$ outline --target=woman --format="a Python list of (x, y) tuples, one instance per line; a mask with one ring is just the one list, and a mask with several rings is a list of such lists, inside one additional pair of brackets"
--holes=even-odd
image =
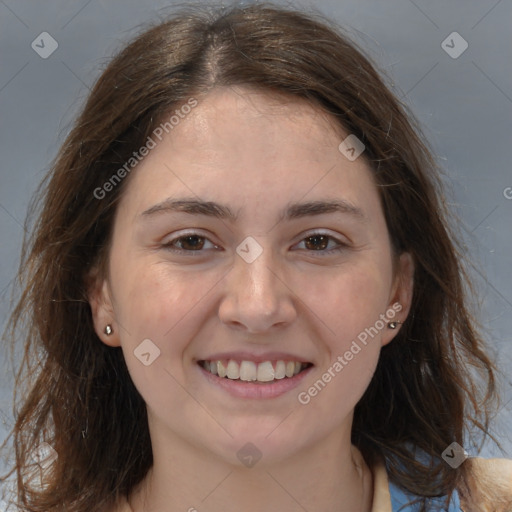
[(448, 228), (435, 163), (417, 128), (357, 47), (324, 21), (271, 6), (251, 6), (212, 13), (187, 11), (146, 31), (113, 60), (97, 82), (40, 193), (41, 213), (21, 270), (24, 292), (11, 320), (13, 335), (27, 323), (25, 366), (20, 373), (28, 388), (14, 428), (19, 507), (23, 510), (110, 511), (281, 511), (510, 510), (512, 472), (509, 461), (465, 459), (473, 427), (485, 431), (494, 396), (494, 372), (466, 306), (464, 277), (454, 239)]

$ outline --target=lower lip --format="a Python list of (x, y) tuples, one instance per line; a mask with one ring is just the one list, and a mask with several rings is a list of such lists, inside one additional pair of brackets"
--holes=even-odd
[(314, 366), (309, 367), (292, 377), (280, 379), (265, 383), (258, 383), (235, 380), (220, 377), (209, 372), (199, 365), (197, 365), (209, 382), (219, 387), (227, 392), (231, 395), (238, 398), (253, 399), (269, 399), (278, 397), (288, 392), (297, 387)]

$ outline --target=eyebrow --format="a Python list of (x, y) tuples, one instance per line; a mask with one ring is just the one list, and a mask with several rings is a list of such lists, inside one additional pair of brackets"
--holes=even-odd
[[(197, 199), (191, 198), (176, 199), (168, 198), (141, 213), (140, 218), (146, 218), (158, 214), (173, 212), (182, 212), (194, 215), (203, 215), (221, 219), (226, 219), (234, 223), (238, 218), (238, 213), (236, 214), (227, 206), (209, 201), (202, 201)], [(358, 207), (343, 199), (336, 200), (320, 200), (298, 203), (291, 203), (279, 214), (279, 221), (285, 220), (289, 220), (311, 216), (332, 213), (340, 213), (349, 215), (358, 220), (363, 221), (367, 219), (363, 211)]]

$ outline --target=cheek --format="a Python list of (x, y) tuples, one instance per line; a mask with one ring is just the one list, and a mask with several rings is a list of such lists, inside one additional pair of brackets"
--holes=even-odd
[(200, 316), (208, 315), (204, 308), (208, 306), (208, 292), (219, 279), (206, 274), (199, 279), (184, 272), (170, 272), (168, 266), (159, 263), (153, 264), (142, 263), (120, 266), (118, 274), (112, 276), (117, 284), (115, 292), (117, 300), (116, 317), (120, 324), (121, 345), (128, 368), (135, 384), (143, 396), (151, 395), (178, 382), (184, 385), (185, 381), (184, 370), (186, 363), (187, 348), (191, 340), (195, 338), (201, 328)]
[(319, 370), (313, 379), (309, 380), (301, 390), (305, 392), (304, 401), (310, 400), (318, 414), (332, 414), (332, 421), (339, 421), (360, 399), (370, 382), (376, 367), (380, 353), (382, 332), (388, 326), (380, 317), (387, 311), (391, 279), (390, 280), (391, 265), (388, 270), (381, 260), (371, 264), (362, 261), (323, 278), (312, 279), (306, 302), (312, 311), (318, 312), (320, 331), (318, 338), (321, 342), (321, 348), (326, 357), (322, 359)]
[(126, 271), (113, 278), (117, 280), (118, 286), (115, 293), (118, 298), (116, 314), (120, 321), (125, 322), (131, 335), (144, 336), (152, 335), (160, 339), (171, 332), (173, 328), (179, 324), (181, 330), (186, 325), (185, 319), (188, 315), (202, 299), (209, 287), (206, 279), (187, 278), (186, 273), (170, 272), (164, 264), (149, 264), (143, 262), (125, 266)]
[(200, 323), (193, 320), (204, 306), (202, 300), (216, 280), (191, 278), (184, 273), (173, 273), (163, 264), (150, 264), (142, 262), (127, 261), (112, 273), (112, 280), (118, 284), (115, 290), (116, 300), (116, 319), (120, 324), (121, 345), (126, 363), (133, 382), (141, 395), (149, 406), (179, 409), (185, 406), (190, 397), (182, 391), (185, 384), (184, 369), (185, 350), (200, 328)]
[(385, 278), (376, 268), (366, 267), (364, 269), (351, 271), (330, 280), (322, 289), (318, 288), (313, 291), (312, 308), (316, 307), (323, 322), (329, 328), (321, 330), (326, 334), (321, 338), (321, 344), (326, 356), (322, 360), (317, 372), (300, 389), (299, 403), (304, 404), (311, 418), (325, 418), (325, 423), (322, 428), (327, 431), (334, 426), (340, 424), (350, 413), (364, 394), (373, 376), (380, 355), (382, 331), (387, 327), (380, 317), (386, 312), (389, 289)]
[(331, 345), (335, 345), (338, 350), (342, 350), (350, 340), (354, 338), (366, 328), (374, 325), (380, 314), (384, 313), (387, 308), (391, 281), (389, 272), (382, 263), (366, 264), (362, 262), (350, 266), (340, 267), (338, 271), (334, 271), (306, 279), (302, 289), (308, 290), (303, 295), (304, 303), (308, 305), (312, 312), (316, 313), (330, 333)]
[(343, 423), (346, 417), (350, 415), (366, 390), (373, 376), (378, 359), (379, 351), (373, 347), (367, 348), (360, 346), (360, 352), (353, 355), (351, 360), (347, 360), (345, 352), (341, 352), (334, 362), (323, 368), (323, 373), (318, 375), (299, 391), (298, 400), (304, 407), (304, 414), (315, 424), (315, 418), (323, 418), (323, 428), (326, 432)]

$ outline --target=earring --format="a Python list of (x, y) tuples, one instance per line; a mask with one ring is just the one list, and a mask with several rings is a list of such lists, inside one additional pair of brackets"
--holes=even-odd
[(110, 336), (113, 332), (112, 326), (109, 324), (108, 323), (105, 327), (104, 332), (107, 336)]
[(398, 321), (393, 321), (388, 323), (388, 328), (392, 329), (396, 329), (398, 325), (398, 324), (402, 323)]

